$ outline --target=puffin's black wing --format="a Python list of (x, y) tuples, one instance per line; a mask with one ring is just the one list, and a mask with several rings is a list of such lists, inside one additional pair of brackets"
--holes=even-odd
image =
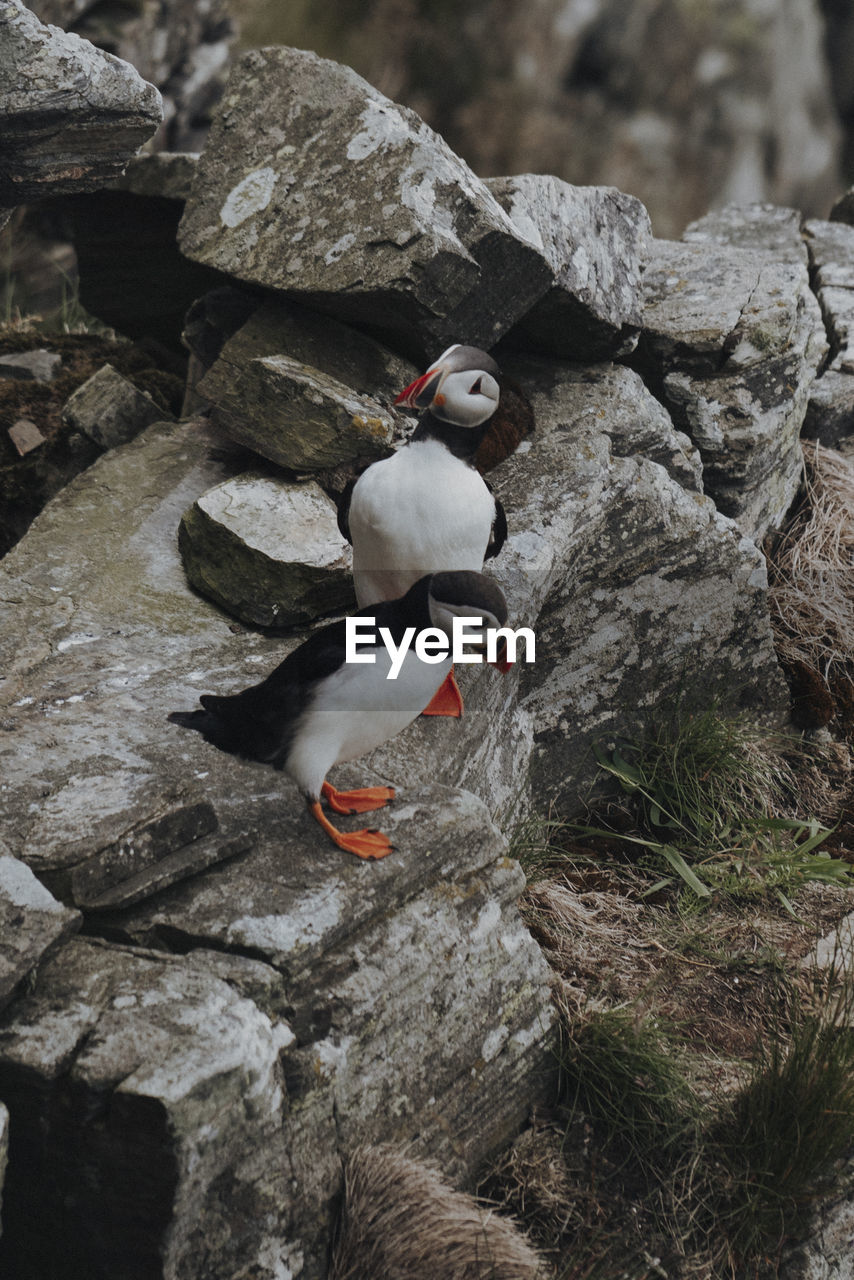
[(501, 550), (507, 538), (508, 529), (505, 511), (501, 502), (494, 494), (492, 487), (485, 479), (484, 482), (493, 496), (495, 507), (495, 515), (491, 531), (491, 536), (483, 559), (495, 558)]
[(261, 682), (233, 695), (202, 695), (202, 708), (189, 712), (174, 712), (168, 717), (171, 722), (196, 730), (219, 749), (245, 758), (263, 761), (281, 768), (288, 753), (299, 719), (309, 704), (318, 683), (338, 670), (345, 658), (345, 623), (341, 620), (321, 629), (291, 653)]
[(353, 491), (359, 477), (357, 476), (349, 481), (342, 492), (337, 504), (337, 522), (339, 530), (346, 541), (352, 545), (352, 539), (349, 526), (349, 512)]

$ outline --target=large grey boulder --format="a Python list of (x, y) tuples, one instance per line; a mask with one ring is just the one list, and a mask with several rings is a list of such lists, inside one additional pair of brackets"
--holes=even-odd
[(801, 471), (799, 436), (812, 382), (826, 350), (823, 321), (804, 264), (767, 253), (706, 242), (656, 242), (644, 280), (646, 306), (643, 331), (633, 361), (671, 413), (675, 424), (693, 439), (703, 459), (705, 490), (748, 536), (758, 540), (782, 522), (798, 489)]
[(642, 302), (641, 276), (649, 255), (652, 232), (648, 213), (640, 201), (613, 188), (575, 187), (552, 176), (527, 174), (514, 177), (487, 179), (486, 184), (521, 233), (542, 249), (555, 275), (555, 284), (511, 330), (510, 339), (519, 345), (578, 362), (597, 360), (624, 354), (634, 348), (641, 325)]
[(364, 334), (286, 301), (269, 301), (259, 307), (223, 347), (218, 359), (195, 387), (195, 393), (210, 404), (213, 423), (233, 439), (289, 470), (316, 472), (348, 463), (371, 461), (390, 453), (393, 440), (402, 434), (409, 419), (392, 408), (393, 397), (415, 377), (416, 368)]
[(39, 964), (81, 926), (82, 919), (79, 913), (62, 905), (49, 892), (25, 863), (3, 851), (5, 846), (0, 845), (0, 1009), (6, 1006), (25, 981), (35, 972)]
[(104, 184), (121, 171), (135, 151), (153, 134), (163, 115), (160, 95), (130, 64), (98, 49), (80, 37), (43, 24), (17, 0), (3, 0), (0, 17), (0, 206), (12, 206), (63, 193), (87, 191)]
[(295, 483), (250, 471), (223, 482), (198, 498), (181, 519), (179, 545), (189, 581), (200, 592), (249, 625), (284, 627), (309, 623), (322, 614), (355, 606), (351, 550), (338, 531), (335, 505), (315, 482)]
[(807, 264), (808, 258), (803, 232), (803, 216), (798, 209), (758, 202), (751, 204), (730, 204), (713, 210), (688, 225), (681, 238), (685, 243), (728, 245), (732, 247), (757, 250), (786, 261)]
[[(548, 1092), (552, 1061), (548, 970), (515, 910), (524, 880), (482, 801), (455, 786), (460, 765), (445, 723), (432, 728), (445, 759), (442, 774), (431, 778), (427, 761), (377, 820), (397, 848), (384, 862), (364, 865), (327, 842), (289, 781), (267, 767), (231, 757), (165, 720), (169, 710), (192, 706), (203, 691), (233, 689), (262, 678), (292, 645), (235, 627), (187, 587), (175, 537), (186, 506), (229, 474), (201, 423), (156, 424), (133, 442), (106, 455), (62, 492), (2, 563), (0, 592), (17, 606), (0, 636), (4, 728), (2, 838), (63, 896), (80, 901), (91, 930), (158, 955), (75, 943), (46, 968), (32, 997), (9, 1005), (0, 1034), (0, 1088), (27, 1149), (41, 1151), (47, 1164), (25, 1162), (9, 1193), (10, 1252), (23, 1279), (51, 1273), (44, 1254), (68, 1238), (71, 1218), (98, 1224), (81, 1243), (80, 1274), (96, 1275), (118, 1239), (158, 1275), (197, 1280), (232, 1280), (243, 1266), (264, 1280), (279, 1280), (285, 1267), (309, 1280), (322, 1275), (342, 1156), (359, 1142), (394, 1138), (468, 1175), (522, 1124), (532, 1101)], [(174, 797), (173, 840), (152, 844), (147, 899), (105, 901), (125, 833), (142, 829), (156, 797)], [(222, 851), (220, 864), (172, 885), (155, 878), (156, 868), (197, 847)], [(339, 786), (380, 779), (363, 761), (336, 774)], [(102, 895), (81, 870), (101, 855)], [(297, 1041), (278, 1039), (283, 1009)], [(242, 1002), (223, 991), (220, 978), (248, 998)], [(270, 1059), (281, 1056), (285, 1091)], [(235, 1203), (249, 1206), (230, 1227)], [(105, 1124), (92, 1125), (96, 1099)]]
[(393, 103), (349, 69), (298, 49), (272, 48), (248, 52), (235, 66), (203, 152), (178, 235), (184, 254), (237, 279), (283, 291), (349, 321), (369, 326), (420, 358), (431, 358), (454, 340), (490, 348), (552, 284), (553, 274), (543, 254), (520, 235), (492, 195), (450, 148), (414, 113)]

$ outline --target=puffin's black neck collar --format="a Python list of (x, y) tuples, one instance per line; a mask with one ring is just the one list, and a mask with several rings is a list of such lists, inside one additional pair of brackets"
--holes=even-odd
[(487, 419), (482, 425), (472, 428), (462, 427), (440, 420), (428, 410), (422, 416), (416, 429), (410, 439), (411, 444), (432, 439), (439, 441), (457, 458), (471, 463), (492, 419)]

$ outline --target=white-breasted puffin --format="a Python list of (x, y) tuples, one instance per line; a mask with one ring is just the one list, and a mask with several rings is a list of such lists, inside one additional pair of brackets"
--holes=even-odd
[[(473, 460), (500, 400), (499, 367), (487, 353), (475, 347), (456, 344), (448, 348), (429, 369), (396, 397), (395, 405), (425, 410), (412, 437), (390, 457), (372, 464), (345, 490), (338, 507), (338, 527), (353, 547), (353, 569), (356, 597), (360, 607), (402, 596), (423, 574), (457, 570), (480, 571), (485, 560), (498, 554), (507, 536), (505, 510), (475, 467)], [(451, 672), (434, 700), (424, 710), (424, 714), (460, 716), (462, 699)]]
[(377, 810), (394, 798), (393, 788), (376, 786), (341, 793), (325, 780), (333, 765), (361, 757), (403, 730), (419, 715), (451, 671), (451, 656), (430, 663), (420, 660), (410, 643), (397, 678), (387, 678), (393, 661), (379, 629), (387, 628), (398, 650), (410, 627), (417, 633), (429, 627), (437, 628), (451, 640), (454, 617), (481, 617), (481, 632), (469, 627), (476, 647), (485, 647), (485, 630), (503, 626), (507, 618), (506, 602), (498, 585), (478, 572), (460, 571), (422, 576), (401, 599), (370, 604), (352, 616), (376, 618), (376, 643), (359, 642), (358, 654), (375, 661), (346, 662), (346, 619), (324, 626), (291, 653), (263, 681), (234, 695), (202, 695), (202, 709), (171, 713), (169, 721), (198, 731), (216, 748), (284, 770), (298, 785), (314, 818), (339, 847), (366, 859), (381, 859), (393, 849), (387, 837), (373, 828), (345, 834), (334, 827), (321, 809), (321, 796), (335, 813), (352, 814)]

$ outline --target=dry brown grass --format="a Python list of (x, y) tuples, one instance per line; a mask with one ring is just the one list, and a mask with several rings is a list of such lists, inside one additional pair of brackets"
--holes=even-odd
[(793, 718), (801, 727), (812, 728), (830, 724), (834, 719), (849, 738), (854, 735), (854, 461), (813, 441), (804, 444), (806, 495), (803, 505), (769, 556), (770, 606), (778, 653), (793, 690)]

